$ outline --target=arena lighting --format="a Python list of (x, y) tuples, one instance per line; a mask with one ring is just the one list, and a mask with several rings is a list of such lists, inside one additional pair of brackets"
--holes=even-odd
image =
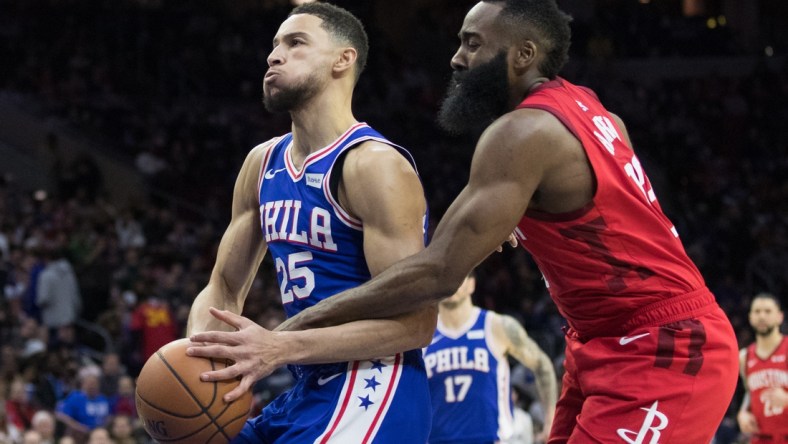
[(295, 6), (297, 6), (308, 3), (312, 3), (316, 1), (317, 0), (291, 0), (291, 4)]

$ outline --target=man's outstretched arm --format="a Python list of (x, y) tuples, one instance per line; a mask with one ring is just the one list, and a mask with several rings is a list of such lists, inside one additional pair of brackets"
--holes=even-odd
[(544, 173), (555, 162), (554, 149), (558, 142), (556, 132), (545, 130), (546, 119), (553, 119), (547, 113), (535, 110), (518, 110), (499, 119), (486, 130), (478, 143), (472, 164), (469, 182), (450, 207), (438, 226), (430, 244), (425, 250), (395, 264), (365, 284), (327, 299), (283, 323), (279, 330), (298, 330), (339, 324), (359, 319), (381, 318), (394, 316), (431, 304), (453, 293), (468, 273), (472, 269), (507, 239), (524, 213)]

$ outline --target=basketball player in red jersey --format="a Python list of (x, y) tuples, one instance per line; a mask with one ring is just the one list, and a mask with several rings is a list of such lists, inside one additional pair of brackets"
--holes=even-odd
[(559, 10), (554, 0), (482, 0), (468, 12), (459, 35), (461, 43), (450, 64), (455, 72), (438, 119), (447, 130), (460, 131), (474, 121), (488, 125), (476, 145), (469, 181), (443, 217), (428, 248), (396, 264), (367, 283), (326, 300), (284, 323), (283, 329), (298, 329), (395, 314), (452, 294), (468, 273), (514, 231), (523, 247), (531, 253), (544, 276), (550, 294), (568, 322), (565, 373), (549, 443), (709, 443), (732, 398), (737, 380), (737, 345), (731, 325), (681, 244), (677, 231), (665, 215), (635, 153), (622, 120), (605, 109), (592, 91), (574, 85), (557, 75), (566, 60), (570, 41), (569, 17)]
[(738, 415), (738, 420), (741, 431), (752, 436), (751, 444), (788, 443), (788, 340), (779, 330), (784, 318), (779, 301), (774, 295), (767, 293), (760, 293), (753, 298), (749, 314), (749, 321), (756, 334), (756, 342), (740, 351), (740, 367), (746, 393)]

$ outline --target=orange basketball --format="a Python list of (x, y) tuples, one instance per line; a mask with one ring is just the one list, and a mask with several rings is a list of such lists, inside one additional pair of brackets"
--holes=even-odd
[(147, 360), (138, 377), (136, 392), (136, 406), (145, 429), (154, 439), (162, 443), (221, 444), (227, 443), (238, 434), (244, 425), (251, 407), (252, 395), (248, 392), (232, 403), (223, 402), (223, 396), (238, 385), (238, 380), (214, 382), (202, 382), (199, 377), (200, 373), (227, 367), (230, 363), (220, 360), (186, 356), (186, 348), (191, 344), (187, 337), (172, 342), (162, 347)]

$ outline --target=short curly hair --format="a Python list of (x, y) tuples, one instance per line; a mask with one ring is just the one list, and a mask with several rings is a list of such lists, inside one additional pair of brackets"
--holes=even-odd
[(510, 30), (513, 37), (532, 40), (545, 51), (546, 56), (539, 67), (540, 72), (545, 76), (551, 79), (555, 78), (568, 60), (568, 53), (571, 41), (571, 30), (569, 24), (573, 18), (559, 9), (555, 0), (481, 0), (488, 3), (504, 4), (498, 18), (503, 20), (504, 27)]

